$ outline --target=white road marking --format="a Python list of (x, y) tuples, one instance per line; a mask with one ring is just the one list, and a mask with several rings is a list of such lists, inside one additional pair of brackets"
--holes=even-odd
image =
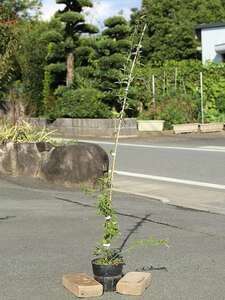
[[(212, 152), (218, 152), (225, 153), (225, 147), (221, 147), (213, 146), (213, 148), (209, 147), (195, 147), (197, 148), (191, 147), (185, 147), (167, 146), (155, 145), (139, 144), (121, 143), (119, 143), (119, 146), (133, 147), (138, 148), (148, 148), (153, 149), (172, 150), (176, 150), (193, 151)], [(114, 143), (113, 142), (101, 141), (83, 140), (79, 140), (79, 142), (84, 142), (97, 144), (104, 145), (114, 145)]]
[(203, 149), (216, 150), (220, 150), (225, 151), (225, 147), (221, 146), (206, 146), (202, 147), (199, 148)]
[(131, 172), (121, 171), (115, 171), (116, 174), (123, 176), (133, 177), (137, 178), (148, 179), (153, 180), (166, 182), (183, 184), (188, 185), (203, 187), (214, 189), (225, 190), (225, 185), (209, 183), (205, 182), (195, 181), (181, 179), (175, 178), (158, 176), (143, 174)]

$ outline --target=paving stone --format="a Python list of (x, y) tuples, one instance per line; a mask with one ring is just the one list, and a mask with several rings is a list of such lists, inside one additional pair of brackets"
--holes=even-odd
[(145, 289), (149, 287), (151, 283), (151, 275), (150, 273), (142, 272), (129, 272), (117, 283), (116, 290), (118, 293), (126, 295), (133, 295), (138, 296), (143, 294), (145, 290)]
[(63, 276), (63, 286), (76, 296), (80, 298), (91, 297), (95, 297), (102, 296), (103, 292), (103, 286), (91, 277), (84, 273), (73, 273), (71, 274), (67, 274)]

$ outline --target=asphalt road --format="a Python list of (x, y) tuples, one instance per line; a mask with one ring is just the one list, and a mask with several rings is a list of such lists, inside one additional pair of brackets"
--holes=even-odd
[[(225, 214), (225, 133), (220, 134), (213, 134), (186, 136), (157, 137), (121, 140), (118, 149), (118, 156), (116, 168), (117, 174), (115, 178), (114, 186), (116, 190), (135, 194), (157, 199), (175, 205), (207, 211)], [(94, 141), (90, 140), (102, 146), (109, 154), (113, 148), (113, 142), (108, 140)]]
[[(137, 174), (153, 175), (155, 176), (173, 178), (183, 180), (189, 180), (203, 182), (207, 183), (224, 185), (225, 190), (225, 135), (216, 140), (216, 144), (209, 143), (207, 138), (204, 144), (201, 137), (198, 141), (195, 137), (189, 144), (184, 144), (183, 140), (171, 139), (169, 144), (165, 142), (164, 144), (154, 141), (150, 142), (145, 140), (140, 141), (140, 140), (121, 141), (118, 148), (118, 155), (117, 170)], [(113, 143), (109, 141), (97, 141), (109, 154), (113, 147)]]
[[(91, 275), (90, 261), (95, 243), (101, 236), (102, 228), (101, 218), (96, 215), (94, 199), (76, 191), (61, 189), (57, 187), (21, 179), (19, 183), (0, 179), (0, 253), (1, 261), (0, 284), (0, 300), (69, 300), (76, 299), (61, 285), (62, 275), (69, 272), (86, 272)], [(225, 300), (225, 236), (224, 232), (225, 222), (225, 216), (190, 210), (182, 209), (145, 198), (122, 194), (114, 194), (114, 204), (117, 211), (122, 233), (118, 245), (127, 240), (125, 247), (135, 240), (146, 238), (150, 236), (169, 240), (170, 248), (142, 248), (127, 254), (125, 272), (150, 267), (153, 278), (151, 286), (142, 297), (133, 297), (131, 299), (152, 300)], [(104, 295), (101, 299), (110, 300), (128, 300), (132, 297), (109, 293)]]

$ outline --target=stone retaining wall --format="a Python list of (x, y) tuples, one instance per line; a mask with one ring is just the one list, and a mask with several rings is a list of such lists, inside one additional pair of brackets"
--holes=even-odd
[(0, 145), (0, 175), (15, 176), (21, 176), (37, 178), (53, 183), (65, 186), (76, 186), (81, 184), (90, 185), (94, 184), (108, 172), (109, 160), (107, 153), (98, 145), (89, 143), (79, 143), (68, 145), (55, 146), (49, 143), (42, 142), (36, 143), (17, 143), (9, 142), (3, 145)]
[[(72, 119), (66, 118), (56, 119), (54, 122), (50, 123), (44, 118), (30, 118), (26, 120), (37, 126), (42, 127), (46, 127), (51, 130), (56, 130), (58, 135), (70, 138), (73, 137), (111, 137), (115, 134), (116, 125), (118, 124), (118, 120), (114, 119)], [(127, 118), (123, 120), (122, 125), (121, 132), (121, 136), (125, 136), (129, 137), (138, 135), (137, 122), (135, 118)]]

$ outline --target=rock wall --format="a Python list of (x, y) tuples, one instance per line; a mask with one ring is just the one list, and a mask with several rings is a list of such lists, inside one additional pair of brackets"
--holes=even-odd
[(54, 146), (48, 143), (25, 143), (17, 144), (11, 142), (0, 146), (0, 174), (3, 175), (22, 176), (37, 177), (53, 183), (59, 183), (60, 185), (71, 186), (79, 184), (94, 184), (98, 178), (102, 177), (108, 170), (109, 164), (108, 154), (99, 146), (95, 144), (79, 143), (74, 145)]

